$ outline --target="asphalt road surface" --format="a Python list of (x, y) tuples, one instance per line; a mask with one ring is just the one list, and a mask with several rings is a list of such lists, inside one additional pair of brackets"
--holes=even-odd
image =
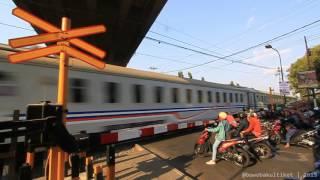
[(239, 168), (230, 162), (222, 160), (215, 165), (211, 166), (204, 164), (212, 157), (201, 157), (194, 159), (192, 155), (194, 144), (199, 136), (200, 132), (192, 132), (194, 133), (164, 139), (153, 142), (148, 142), (142, 145), (147, 149), (166, 161), (172, 166), (178, 169), (194, 179), (261, 179), (285, 179), (285, 177), (293, 177), (296, 179), (305, 173), (313, 169), (313, 163), (312, 150), (300, 147), (292, 147), (285, 149), (281, 144), (278, 148), (276, 156), (271, 159), (264, 160), (246, 168)]

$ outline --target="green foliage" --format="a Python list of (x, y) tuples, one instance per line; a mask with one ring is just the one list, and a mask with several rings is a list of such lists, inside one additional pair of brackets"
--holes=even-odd
[[(309, 70), (307, 59), (305, 54), (303, 57), (297, 59), (297, 61), (290, 66), (289, 73), (288, 77), (291, 88), (296, 93), (300, 92), (303, 96), (304, 95), (307, 93), (306, 90), (302, 89), (298, 89), (297, 73), (300, 72)], [(320, 45), (319, 45), (310, 49), (311, 55), (309, 56), (310, 64), (310, 69), (314, 71), (315, 67), (320, 68), (320, 59)]]

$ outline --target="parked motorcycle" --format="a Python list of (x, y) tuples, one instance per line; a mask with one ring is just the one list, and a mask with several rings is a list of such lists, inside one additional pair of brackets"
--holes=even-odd
[[(242, 146), (245, 142), (241, 139), (231, 139), (229, 140), (222, 141), (218, 147), (217, 152), (217, 159), (221, 159), (233, 162), (236, 165), (242, 167), (246, 167), (249, 165), (250, 161), (250, 157), (248, 153), (243, 148), (242, 150)], [(194, 157), (202, 156), (206, 155), (210, 152), (212, 152), (212, 144), (210, 141), (211, 133), (207, 131), (203, 131), (200, 135), (194, 147)]]

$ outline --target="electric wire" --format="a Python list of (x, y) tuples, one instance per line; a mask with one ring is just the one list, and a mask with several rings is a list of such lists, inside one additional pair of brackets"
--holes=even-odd
[[(271, 39), (261, 42), (257, 44), (241, 50), (235, 52), (223, 57), (218, 57), (220, 58), (216, 59), (203, 63), (185, 68), (174, 70), (166, 72), (167, 73), (181, 71), (198, 67), (209, 64), (218, 60), (222, 60), (233, 56), (239, 54), (246, 52), (252, 49), (254, 49), (263, 45), (265, 45), (274, 41), (285, 36), (287, 36), (293, 33), (310, 26), (312, 25), (320, 22), (320, 19), (317, 20), (312, 22), (297, 28), (290, 31), (277, 36)], [(249, 65), (252, 63), (250, 63), (235, 61), (233, 62), (235, 63), (239, 63)], [(146, 36), (147, 39), (159, 42), (162, 42), (160, 41), (153, 38), (149, 38)], [(209, 56), (213, 57), (217, 57), (214, 55), (209, 54)], [(267, 67), (262, 66), (262, 68), (263, 68), (272, 69)], [(171, 45), (172, 44), (168, 43), (163, 42), (165, 44)], [(203, 53), (201, 54), (208, 55), (208, 53), (207, 53)], [(196, 52), (198, 51), (193, 51)], [(256, 65), (259, 66), (261, 65)]]

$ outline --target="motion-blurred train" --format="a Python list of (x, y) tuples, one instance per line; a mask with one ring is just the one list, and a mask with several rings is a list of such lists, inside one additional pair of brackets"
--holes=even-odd
[[(97, 70), (75, 59), (71, 58), (70, 62), (69, 83), (68, 91), (69, 95), (68, 104), (67, 127), (71, 134), (76, 134), (82, 131), (89, 133), (101, 132), (138, 126), (143, 126), (152, 124), (190, 122), (206, 120), (216, 118), (218, 111), (235, 112), (241, 111), (245, 108), (265, 108), (269, 103), (268, 94), (251, 88), (233, 86), (156, 73), (109, 65), (103, 70)], [(42, 101), (48, 101), (55, 102), (56, 100), (58, 69), (58, 61), (56, 57), (41, 58), (33, 61), (22, 64), (10, 64), (7, 59), (7, 55), (16, 51), (5, 45), (0, 45), (0, 119), (11, 119), (12, 113), (14, 109), (18, 109), (24, 113), (27, 104), (33, 104)], [(274, 102), (278, 104), (282, 102), (280, 95), (273, 95)]]

